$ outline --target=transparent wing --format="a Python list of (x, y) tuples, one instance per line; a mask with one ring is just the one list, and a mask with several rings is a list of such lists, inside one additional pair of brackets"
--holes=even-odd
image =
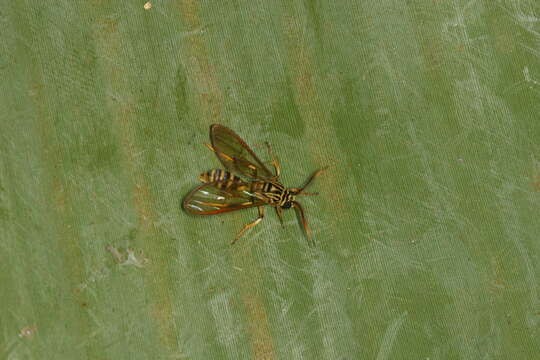
[(265, 205), (263, 201), (256, 199), (247, 191), (221, 190), (212, 183), (207, 183), (197, 187), (187, 195), (183, 202), (183, 206), (185, 210), (193, 214), (202, 215), (210, 215), (233, 211), (256, 206)]
[(223, 165), (230, 171), (243, 176), (254, 179), (271, 179), (276, 177), (257, 157), (247, 144), (236, 134), (228, 128), (220, 125), (215, 124), (210, 127), (210, 137), (213, 149)]

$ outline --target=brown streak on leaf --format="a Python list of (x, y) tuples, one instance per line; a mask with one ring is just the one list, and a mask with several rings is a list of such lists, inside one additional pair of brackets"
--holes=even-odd
[(268, 321), (264, 307), (259, 297), (251, 295), (243, 298), (250, 321), (248, 324), (252, 340), (252, 347), (255, 360), (256, 359), (274, 359), (275, 356), (272, 339), (268, 327)]
[(310, 125), (305, 127), (309, 141), (305, 142), (309, 148), (309, 152), (314, 155), (321, 167), (330, 165), (329, 169), (322, 174), (318, 180), (318, 185), (325, 188), (321, 191), (327, 198), (331, 198), (332, 205), (337, 213), (344, 214), (348, 213), (344, 207), (346, 200), (343, 193), (338, 189), (342, 189), (337, 179), (346, 177), (337, 166), (333, 166), (336, 162), (335, 155), (341, 152), (333, 140), (334, 136), (327, 125), (327, 121), (330, 117), (318, 96), (313, 73), (314, 65), (309, 55), (308, 42), (304, 40), (304, 35), (301, 31), (308, 31), (304, 29), (298, 29), (302, 27), (293, 17), (288, 17), (285, 27), (288, 45), (288, 54), (291, 61), (291, 71), (293, 79), (295, 101), (298, 105), (302, 119)]
[[(186, 44), (188, 65), (187, 75), (191, 78), (195, 88), (198, 102), (203, 113), (202, 118), (210, 120), (211, 123), (220, 122), (221, 118), (222, 96), (216, 77), (216, 72), (208, 57), (208, 51), (202, 38), (203, 35), (198, 34), (185, 37)], [(182, 0), (177, 2), (182, 19), (186, 25), (186, 32), (194, 32), (201, 31), (203, 27), (200, 20), (198, 12), (199, 1), (195, 0)]]
[[(140, 167), (140, 161), (138, 157), (140, 152), (136, 139), (136, 130), (134, 126), (138, 121), (136, 112), (137, 100), (133, 92), (125, 70), (121, 68), (122, 61), (127, 59), (122, 57), (122, 37), (118, 32), (116, 26), (108, 26), (109, 20), (104, 18), (101, 28), (95, 36), (98, 43), (98, 47), (102, 54), (103, 67), (105, 76), (108, 80), (106, 92), (108, 94), (107, 105), (111, 114), (112, 121), (115, 123), (124, 160), (123, 164), (132, 181), (132, 197), (138, 220), (140, 233), (156, 238), (160, 237), (159, 231), (154, 225), (156, 217), (154, 210), (154, 202), (143, 172)], [(155, 319), (159, 332), (158, 336), (162, 344), (170, 351), (178, 351), (177, 338), (177, 332), (173, 319), (169, 275), (163, 267), (149, 266), (144, 273), (146, 285), (159, 297), (150, 306), (151, 312)]]
[[(202, 112), (202, 117), (213, 122), (220, 122), (222, 102), (222, 96), (216, 77), (216, 72), (208, 57), (208, 52), (201, 34), (185, 37), (187, 61), (188, 65), (187, 74), (195, 88), (198, 105)], [(257, 277), (248, 276), (246, 272), (241, 272), (241, 296), (245, 305), (248, 318), (248, 326), (250, 330), (250, 339), (254, 359), (275, 359), (275, 354), (269, 329), (267, 316), (261, 300), (254, 289), (258, 289)], [(203, 29), (199, 16), (198, 11), (199, 2), (195, 0), (183, 0), (177, 2), (182, 20), (186, 26), (186, 32), (195, 32)], [(235, 259), (240, 262), (246, 257)], [(251, 270), (255, 271), (252, 265)]]
[[(59, 239), (61, 254), (64, 264), (66, 279), (74, 288), (75, 302), (87, 302), (87, 295), (77, 291), (75, 285), (81, 282), (87, 275), (82, 260), (83, 256), (78, 242), (79, 232), (71, 225), (74, 223), (70, 206), (72, 202), (70, 194), (74, 191), (65, 180), (65, 174), (62, 168), (62, 160), (65, 156), (62, 152), (62, 148), (58, 141), (57, 134), (58, 130), (49, 114), (47, 90), (42, 74), (42, 69), (31, 68), (34, 81), (31, 86), (30, 94), (36, 111), (38, 140), (41, 147), (42, 162), (45, 166), (50, 177), (50, 183), (44, 182), (44, 186), (51, 202), (51, 209), (53, 213), (54, 227)], [(72, 331), (78, 331), (82, 334), (90, 334), (89, 317), (85, 314), (81, 316), (79, 328)], [(21, 336), (31, 337), (37, 329), (34, 324), (21, 330)]]
[(536, 176), (534, 177), (533, 186), (534, 190), (539, 191), (540, 191), (540, 176)]
[(269, 360), (276, 358), (272, 337), (270, 333), (268, 321), (265, 308), (262, 300), (258, 293), (258, 289), (261, 287), (259, 269), (254, 262), (251, 248), (247, 246), (240, 248), (237, 245), (233, 253), (235, 266), (244, 270), (237, 273), (240, 280), (240, 294), (246, 310), (251, 345), (253, 357), (251, 358)]

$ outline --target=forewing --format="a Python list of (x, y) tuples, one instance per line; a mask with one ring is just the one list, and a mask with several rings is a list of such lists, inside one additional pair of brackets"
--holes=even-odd
[(210, 137), (214, 151), (222, 163), (229, 171), (254, 179), (270, 179), (275, 177), (261, 161), (257, 157), (245, 142), (236, 134), (231, 130), (223, 126), (215, 124), (210, 127)]
[(264, 205), (265, 203), (257, 199), (253, 199), (251, 194), (246, 191), (238, 191), (224, 190), (220, 189), (210, 182), (199, 186), (190, 192), (182, 203), (185, 210), (191, 213), (199, 215), (209, 215), (233, 211), (256, 206)]

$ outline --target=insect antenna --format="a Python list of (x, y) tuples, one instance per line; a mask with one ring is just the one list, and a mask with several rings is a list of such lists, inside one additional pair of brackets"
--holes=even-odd
[(301, 195), (308, 196), (316, 196), (320, 194), (317, 192), (302, 192)]
[(312, 181), (324, 171), (329, 167), (327, 166), (325, 167), (320, 169), (314, 172), (308, 179), (304, 186), (300, 188), (295, 188), (291, 189), (295, 194), (310, 195), (318, 195), (318, 193), (315, 193), (303, 192), (311, 183)]

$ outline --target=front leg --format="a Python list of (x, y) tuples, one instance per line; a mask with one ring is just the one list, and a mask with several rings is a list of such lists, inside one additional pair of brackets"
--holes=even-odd
[(265, 142), (265, 143), (267, 147), (270, 158), (272, 158), (272, 160), (271, 164), (274, 166), (276, 175), (275, 175), (277, 179), (280, 175), (281, 171), (280, 164), (278, 160), (275, 156), (272, 151), (269, 143), (267, 142)]
[(283, 210), (280, 206), (276, 206), (275, 209), (277, 215), (279, 219), (282, 226), (284, 225), (283, 222)]

